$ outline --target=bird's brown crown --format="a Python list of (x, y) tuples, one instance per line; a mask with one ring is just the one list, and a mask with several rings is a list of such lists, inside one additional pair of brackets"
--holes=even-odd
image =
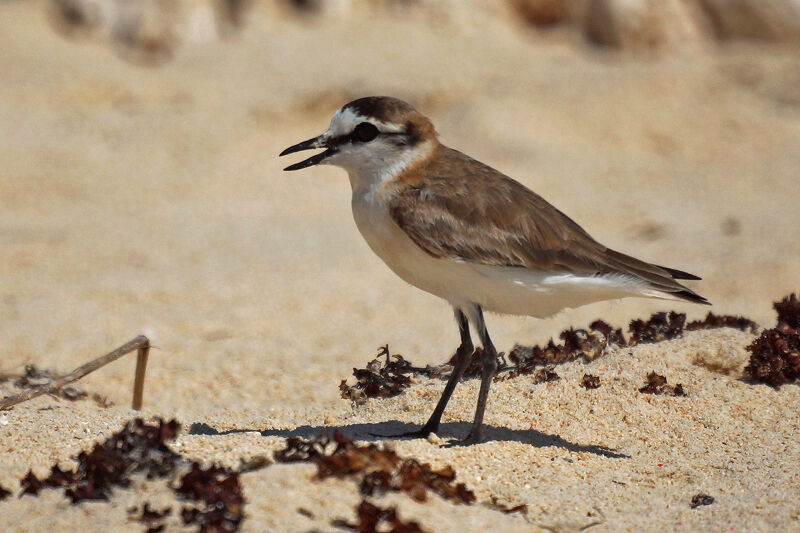
[(428, 118), (419, 112), (412, 106), (406, 102), (397, 98), (385, 96), (371, 96), (357, 99), (345, 104), (341, 110), (349, 110), (358, 115), (365, 117), (372, 118), (381, 122), (404, 126), (412, 145), (429, 140), (435, 140), (437, 136), (434, 126)]

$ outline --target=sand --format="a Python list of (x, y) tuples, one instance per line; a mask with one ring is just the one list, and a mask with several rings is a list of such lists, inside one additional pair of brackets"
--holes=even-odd
[[(338, 383), (367, 362), (384, 343), (418, 364), (440, 364), (450, 357), (459, 338), (448, 305), (398, 280), (367, 248), (351, 220), (348, 182), (343, 172), (329, 167), (285, 175), (279, 150), (324, 131), (333, 111), (354, 96), (388, 93), (407, 99), (433, 119), (444, 141), (506, 172), (539, 192), (610, 247), (703, 276), (691, 286), (713, 302), (716, 314), (743, 314), (768, 327), (775, 322), (771, 302), (800, 287), (800, 209), (800, 62), (797, 49), (736, 44), (689, 54), (633, 56), (604, 55), (560, 35), (476, 26), (462, 31), (401, 17), (317, 22), (287, 18), (256, 21), (230, 40), (181, 46), (171, 61), (155, 69), (123, 62), (103, 43), (65, 40), (49, 27), (39, 2), (3, 2), (0, 13), (0, 371), (14, 373), (30, 363), (64, 373), (144, 332), (153, 339), (143, 416), (177, 417), (186, 428), (173, 447), (193, 458), (227, 464), (284, 447), (286, 437), (336, 429), (362, 441), (425, 421), (440, 392), (443, 382), (421, 378), (402, 395), (354, 408), (339, 396)], [(390, 443), (403, 455), (454, 468), (480, 502), (467, 508), (432, 497), (423, 505), (398, 494), (379, 500), (430, 531), (575, 531), (595, 521), (591, 531), (768, 531), (800, 529), (798, 386), (775, 389), (741, 380), (751, 335), (730, 329), (690, 333), (678, 340), (613, 351), (589, 364), (577, 361), (557, 368), (562, 380), (535, 386), (529, 376), (494, 384), (486, 413), (487, 442), (467, 448), (447, 448), (448, 439), (466, 434), (477, 394), (476, 380), (459, 385), (438, 438)], [(129, 408), (135, 356), (129, 356), (85, 378), (81, 386), (114, 402), (112, 407), (42, 397), (0, 415), (0, 485), (18, 492), (19, 480), (31, 468), (39, 474), (107, 437), (135, 414)], [(311, 481), (312, 465), (276, 465), (242, 476), (247, 504), (243, 531), (331, 531), (331, 518), (351, 518), (360, 497), (352, 481)], [(168, 499), (163, 489), (137, 485), (106, 502), (73, 506), (57, 491), (0, 502), (5, 530), (141, 531), (126, 515), (131, 504)], [(489, 316), (488, 324), (498, 349), (543, 342), (569, 325), (580, 327), (599, 317), (617, 325), (670, 308), (698, 318), (708, 310), (697, 306), (629, 299), (567, 311), (549, 320)], [(686, 398), (643, 395), (637, 391), (651, 369), (686, 387)], [(506, 515), (479, 504), (492, 500), (530, 506), (527, 515)], [(586, 371), (601, 376), (602, 387), (589, 392), (578, 385)], [(699, 491), (715, 496), (714, 504), (691, 510), (689, 502)], [(713, 370), (701, 360), (722, 360), (729, 373)], [(313, 511), (313, 520), (297, 512), (301, 506)]]

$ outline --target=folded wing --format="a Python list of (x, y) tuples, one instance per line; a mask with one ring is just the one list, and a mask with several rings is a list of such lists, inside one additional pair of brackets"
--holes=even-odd
[[(424, 251), (437, 258), (497, 266), (522, 267), (537, 271), (584, 275), (612, 274), (630, 276), (645, 282), (650, 289), (678, 298), (699, 303), (708, 303), (706, 299), (680, 283), (675, 279), (701, 279), (692, 274), (648, 263), (610, 249), (597, 242), (576, 223), (541, 197), (507, 176), (455, 150), (441, 146), (442, 154), (433, 167), (425, 169), (426, 178), (397, 191), (390, 203), (390, 212), (395, 223)], [(469, 179), (459, 179), (452, 176), (462, 176), (469, 171)]]

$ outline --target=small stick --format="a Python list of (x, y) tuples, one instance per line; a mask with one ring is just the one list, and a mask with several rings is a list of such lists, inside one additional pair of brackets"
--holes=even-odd
[(45, 385), (31, 389), (17, 395), (11, 396), (0, 400), (0, 410), (4, 410), (21, 403), (44, 394), (50, 393), (68, 384), (76, 381), (90, 373), (127, 354), (138, 349), (137, 358), (136, 375), (134, 383), (133, 400), (133, 409), (138, 410), (142, 407), (143, 389), (146, 365), (150, 347), (150, 341), (146, 336), (140, 335), (109, 353), (87, 363), (77, 368), (71, 373), (56, 379)]
[(150, 346), (149, 341), (146, 337), (142, 337), (144, 342), (138, 346), (137, 355), (137, 360), (133, 395), (132, 408), (135, 410), (140, 410), (143, 402), (143, 394), (145, 375)]

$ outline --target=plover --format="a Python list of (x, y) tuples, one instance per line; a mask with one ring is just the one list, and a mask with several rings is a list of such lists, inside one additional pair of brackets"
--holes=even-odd
[(310, 149), (325, 149), (309, 158), (285, 168), (288, 172), (320, 164), (336, 165), (348, 171), (352, 192), (352, 209), (356, 225), (372, 250), (404, 281), (448, 301), (454, 310), (461, 338), (454, 368), (434, 411), (422, 428), (405, 436), (424, 436), (437, 432), (444, 409), (474, 350), (470, 332), (471, 323), (484, 347), (479, 395), (471, 431), (462, 443), (469, 444), (481, 441), (482, 422), (491, 380), (497, 369), (497, 353), (486, 327), (483, 311), (545, 318), (562, 310), (595, 302), (632, 296), (678, 300), (707, 304), (707, 300), (676, 280), (699, 280), (697, 276), (679, 270), (651, 264), (613, 250), (596, 241), (574, 221), (526, 187), (489, 166), (440, 143), (431, 121), (404, 101), (390, 97), (365, 97), (348, 103), (334, 113), (329, 127), (323, 134), (285, 149), (280, 156)]

